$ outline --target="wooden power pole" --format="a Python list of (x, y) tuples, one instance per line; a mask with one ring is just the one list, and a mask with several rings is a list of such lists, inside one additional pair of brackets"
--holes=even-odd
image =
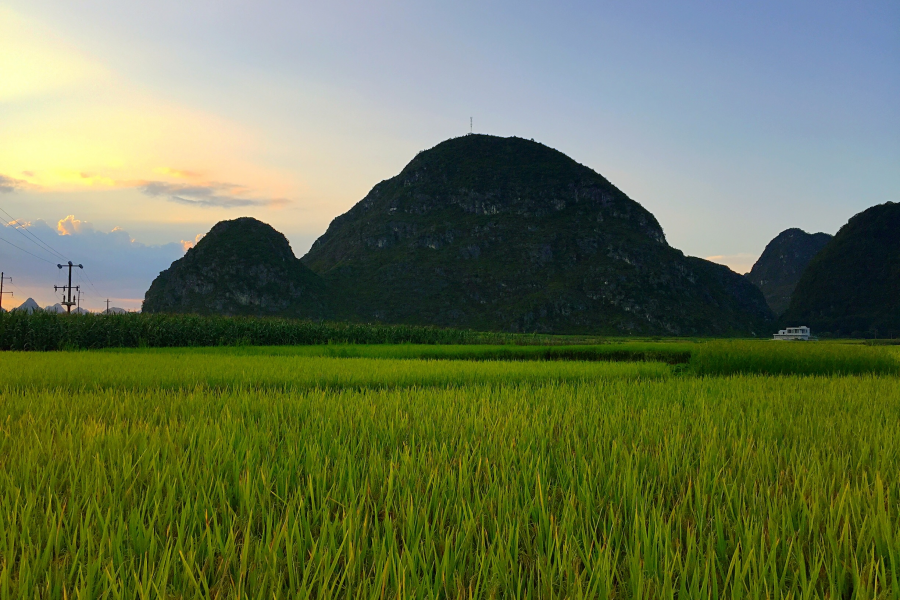
[(72, 269), (75, 267), (83, 269), (83, 264), (74, 265), (70, 260), (66, 265), (58, 264), (58, 268), (61, 269), (68, 267), (68, 286), (54, 286), (54, 290), (57, 291), (61, 289), (64, 291), (64, 296), (62, 305), (66, 306), (68, 315), (71, 313), (71, 307), (77, 303), (72, 300), (73, 289), (80, 290), (80, 286), (72, 287)]
[(3, 291), (3, 286), (4, 280), (8, 280), (12, 282), (12, 277), (5, 277), (4, 273), (0, 271), (0, 309), (2, 309), (2, 303), (3, 295), (6, 294), (13, 296), (13, 292), (9, 291)]

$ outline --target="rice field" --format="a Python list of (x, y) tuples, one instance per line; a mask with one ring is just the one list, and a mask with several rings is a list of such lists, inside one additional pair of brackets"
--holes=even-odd
[(900, 384), (897, 349), (836, 344), (686, 343), (656, 352), (689, 352), (684, 361), (657, 361), (651, 353), (633, 362), (528, 351), (513, 356), (491, 347), (341, 346), (0, 353), (0, 598), (900, 598)]

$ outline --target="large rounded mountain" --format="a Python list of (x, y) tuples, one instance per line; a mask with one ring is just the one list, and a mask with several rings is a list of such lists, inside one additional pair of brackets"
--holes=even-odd
[(852, 217), (808, 265), (795, 289), (790, 305), (782, 320), (786, 324), (808, 325), (815, 331), (825, 334), (859, 337), (877, 335), (884, 337), (900, 335), (900, 203), (887, 202), (870, 208)]
[(698, 335), (765, 335), (772, 316), (760, 291), (747, 280), (723, 266), (685, 255), (666, 244), (664, 233), (654, 216), (600, 175), (552, 148), (525, 139), (472, 135), (449, 140), (419, 154), (397, 176), (376, 185), (366, 197), (345, 214), (337, 217), (301, 260), (330, 284), (342, 300), (338, 312), (357, 319), (526, 332)]
[(196, 245), (155, 279), (146, 293), (142, 311), (157, 312), (321, 318), (330, 316), (330, 301), (324, 282), (296, 258), (285, 236), (266, 224), (248, 217), (218, 222)]

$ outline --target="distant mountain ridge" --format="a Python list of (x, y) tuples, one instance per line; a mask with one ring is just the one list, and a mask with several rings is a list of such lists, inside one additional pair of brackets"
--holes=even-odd
[[(65, 306), (60, 303), (55, 303), (57, 304), (47, 306), (43, 308), (43, 312), (48, 312), (60, 314), (68, 314), (69, 312)], [(91, 314), (91, 311), (81, 307), (73, 307), (70, 314)]]
[[(37, 312), (47, 312), (51, 313), (64, 314), (68, 312), (65, 306), (59, 303), (42, 307), (41, 308), (33, 298), (29, 298), (17, 307), (11, 308), (9, 312), (26, 312), (30, 314)], [(92, 312), (82, 307), (72, 308), (71, 314), (93, 314)], [(110, 307), (109, 314), (121, 314), (127, 312), (124, 308)], [(105, 310), (97, 314), (102, 314), (106, 312)], [(2, 309), (2, 312), (7, 312), (6, 309)]]
[(900, 203), (889, 202), (869, 208), (852, 217), (811, 261), (797, 284), (788, 309), (782, 317), (781, 322), (809, 325), (813, 330), (838, 336), (900, 336)]
[(804, 271), (811, 260), (833, 237), (826, 233), (811, 234), (797, 228), (791, 228), (782, 232), (769, 243), (746, 277), (762, 291), (769, 306), (776, 315), (782, 314), (788, 307), (792, 294)]

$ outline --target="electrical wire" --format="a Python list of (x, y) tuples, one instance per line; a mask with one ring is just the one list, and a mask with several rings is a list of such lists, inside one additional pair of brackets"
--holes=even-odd
[(13, 228), (31, 242), (37, 245), (43, 250), (49, 252), (59, 258), (66, 261), (68, 260), (65, 256), (48, 244), (39, 238), (24, 225), (20, 220), (15, 218), (1, 207), (0, 208), (0, 212), (4, 213), (8, 218), (12, 219), (11, 223)]
[(29, 240), (40, 245), (44, 249), (64, 260), (68, 260), (65, 256), (54, 248), (45, 242), (30, 230), (26, 224), (22, 222), (22, 220), (14, 217), (0, 206), (0, 212), (2, 212), (9, 218), (13, 220), (9, 224), (13, 224), (15, 229), (24, 236), (30, 236)]
[[(16, 231), (30, 242), (35, 244), (43, 251), (48, 252), (64, 261), (68, 261), (68, 258), (38, 237), (25, 225), (1, 207), (0, 211), (12, 220), (10, 223)], [(27, 254), (50, 264), (55, 264), (50, 261), (34, 254), (1, 237), (0, 241), (3, 241)], [(99, 298), (104, 296), (92, 281), (87, 273), (83, 273), (85, 278)], [(81, 271), (77, 271), (76, 274), (81, 280)], [(81, 297), (86, 298), (89, 294), (83, 293)], [(59, 278), (57, 275), (57, 284)]]
[[(79, 282), (83, 284), (85, 279), (95, 293), (97, 298), (100, 303), (104, 303), (107, 296), (100, 291), (93, 283), (85, 269), (83, 269), (76, 272)], [(85, 291), (82, 291), (82, 300), (92, 296)]]
[(24, 237), (28, 241), (37, 246), (37, 248), (49, 253), (54, 258), (58, 258), (67, 262), (68, 259), (45, 244), (38, 238), (28, 230), (28, 228), (17, 221), (12, 222), (13, 229)]
[(84, 275), (82, 270), (80, 270), (76, 273), (79, 286), (78, 287), (79, 301), (78, 308), (82, 308), (79, 300), (85, 300), (85, 305), (87, 300), (90, 296), (87, 292), (82, 289), (84, 282), (83, 275)]
[(101, 298), (105, 295), (100, 292), (100, 291), (93, 283), (90, 278), (87, 272), (83, 272), (84, 277), (86, 278), (89, 284), (92, 288), (97, 294)]
[(0, 236), (0, 240), (27, 254), (38, 259), (48, 263), (49, 264), (54, 264), (54, 263), (41, 257), (34, 254), (1, 237)]

